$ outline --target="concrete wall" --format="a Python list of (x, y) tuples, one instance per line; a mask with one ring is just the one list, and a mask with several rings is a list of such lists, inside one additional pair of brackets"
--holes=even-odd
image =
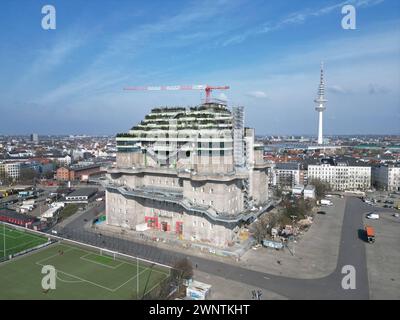
[(216, 173), (221, 174), (225, 173), (232, 172), (234, 168), (233, 159), (232, 155), (221, 156), (217, 155), (210, 156), (201, 154), (193, 157), (193, 163), (192, 167), (196, 172), (200, 173)]
[(117, 167), (127, 167), (138, 166), (136, 167), (144, 166), (145, 162), (144, 156), (143, 153), (139, 152), (117, 152), (116, 157), (116, 161)]
[(209, 205), (219, 212), (224, 212), (230, 214), (237, 214), (243, 210), (243, 194), (241, 189), (239, 180), (235, 180), (231, 182), (227, 183), (213, 182), (209, 181), (205, 182), (197, 181), (183, 180), (183, 196), (191, 202), (203, 205)]
[[(181, 207), (174, 204), (155, 201), (148, 199), (125, 198), (122, 194), (106, 191), (106, 210), (107, 224), (126, 228), (135, 229), (135, 226), (145, 222), (145, 217), (157, 217), (158, 223), (158, 228), (161, 232), (163, 223), (169, 226), (169, 231), (166, 232), (182, 239), (194, 241), (199, 241), (217, 246), (224, 247), (228, 245), (234, 238), (234, 232), (230, 229), (224, 226), (213, 223), (203, 217), (189, 214)], [(177, 233), (176, 226), (177, 222), (182, 223), (182, 234), (181, 238)]]
[(249, 195), (252, 196), (252, 197), (256, 205), (260, 205), (264, 203), (268, 200), (268, 178), (267, 171), (268, 170), (265, 169), (261, 170), (253, 170), (251, 174), (252, 175), (252, 179), (250, 179), (252, 186), (251, 191), (252, 189), (252, 194)]

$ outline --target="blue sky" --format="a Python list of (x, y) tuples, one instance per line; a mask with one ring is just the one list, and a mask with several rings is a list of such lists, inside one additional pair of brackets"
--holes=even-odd
[[(214, 92), (214, 97), (227, 98), (230, 105), (245, 105), (246, 125), (256, 128), (257, 134), (314, 134), (317, 129), (317, 117), (313, 102), (318, 88), (320, 60), (325, 62), (328, 105), (325, 114), (325, 133), (330, 134), (400, 134), (400, 0), (305, 0), (301, 1), (255, 0), (158, 1), (52, 0), (41, 1), (25, 0), (2, 0), (0, 11), (0, 134), (24, 134), (34, 132), (41, 134), (113, 134), (126, 131), (143, 118), (150, 108), (160, 106), (197, 105), (204, 96), (200, 91), (178, 92), (128, 92), (121, 89), (126, 86), (196, 84), (229, 85), (232, 89), (222, 92)], [(345, 30), (341, 28), (341, 7), (346, 4), (354, 4), (357, 15), (357, 30)], [(57, 30), (46, 30), (41, 29), (41, 7), (50, 3), (56, 7)]]

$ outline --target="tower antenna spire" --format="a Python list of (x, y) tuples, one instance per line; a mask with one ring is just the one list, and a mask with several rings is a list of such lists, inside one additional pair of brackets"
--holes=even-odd
[(325, 104), (327, 101), (325, 98), (325, 93), (324, 72), (324, 64), (322, 60), (321, 62), (320, 75), (320, 82), (318, 90), (317, 98), (314, 101), (317, 105), (315, 109), (318, 113), (319, 114), (318, 135), (318, 144), (323, 144), (323, 112), (326, 109)]

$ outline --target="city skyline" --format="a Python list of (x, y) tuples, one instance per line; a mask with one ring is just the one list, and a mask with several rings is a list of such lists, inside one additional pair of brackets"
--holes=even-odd
[(357, 30), (343, 30), (341, 26), (343, 1), (309, 1), (295, 4), (234, 1), (171, 3), (163, 6), (158, 2), (140, 5), (140, 11), (133, 2), (122, 1), (115, 5), (105, 1), (99, 6), (89, 3), (82, 5), (77, 1), (62, 2), (53, 0), (57, 13), (57, 30), (44, 31), (41, 27), (41, 4), (4, 1), (2, 20), (0, 66), (3, 71), (0, 77), (0, 112), (7, 115), (7, 121), (2, 122), (0, 134), (69, 134), (110, 135), (125, 131), (140, 120), (151, 108), (161, 106), (196, 106), (205, 96), (198, 92), (123, 92), (122, 87), (133, 85), (187, 85), (194, 84), (229, 85), (231, 89), (223, 93), (213, 92), (215, 98), (227, 98), (230, 106), (243, 105), (246, 111), (246, 125), (254, 127), (259, 135), (317, 135), (317, 119), (312, 101), (315, 97), (319, 76), (319, 62), (325, 61), (326, 92), (330, 108), (325, 112), (324, 132), (327, 136), (345, 134), (399, 134), (400, 106), (400, 79), (398, 11), (400, 3), (389, 0), (356, 0), (345, 2), (354, 5), (357, 11)]

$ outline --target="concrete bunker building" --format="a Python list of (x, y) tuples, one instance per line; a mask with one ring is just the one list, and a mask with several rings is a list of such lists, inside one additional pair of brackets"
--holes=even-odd
[(175, 234), (177, 238), (205, 243), (221, 247), (229, 246), (236, 241), (242, 228), (255, 219), (269, 208), (267, 166), (263, 159), (263, 146), (255, 144), (255, 130), (244, 127), (244, 107), (234, 107), (231, 112), (223, 102), (208, 102), (192, 108), (154, 108), (139, 125), (135, 125), (128, 133), (117, 134), (117, 156), (116, 165), (108, 169), (106, 191), (106, 218), (107, 224), (135, 230), (137, 226), (146, 223), (148, 227), (161, 231)]

